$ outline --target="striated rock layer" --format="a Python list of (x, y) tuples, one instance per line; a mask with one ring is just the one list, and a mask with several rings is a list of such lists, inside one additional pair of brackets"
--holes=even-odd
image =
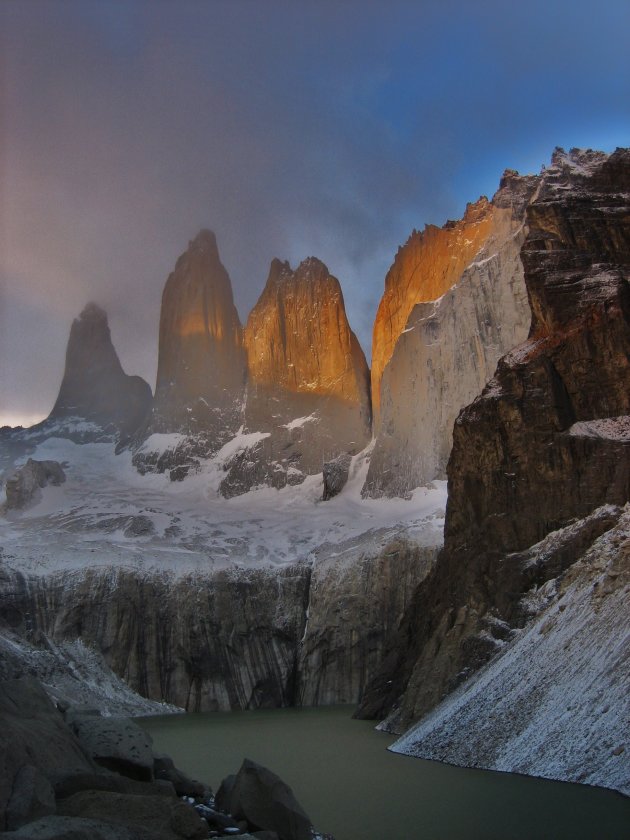
[(436, 300), (455, 284), (491, 235), (496, 208), (483, 196), (476, 203), (468, 205), (463, 219), (456, 222), (449, 221), (441, 228), (431, 225), (426, 226), (423, 232), (414, 231), (404, 246), (400, 248), (385, 280), (385, 290), (378, 309), (373, 330), (371, 381), (375, 432), (380, 432), (381, 379), (399, 338), (404, 331), (413, 308), (420, 303)]
[[(363, 699), (361, 714), (379, 716), (398, 706), (389, 725), (398, 732), (423, 715), (474, 672), (486, 663), (527, 619), (523, 594), (559, 576), (604, 533), (615, 526), (619, 513), (606, 508), (597, 514), (591, 513), (603, 504), (624, 505), (630, 497), (630, 150), (618, 150), (609, 157), (600, 153), (557, 150), (543, 176), (539, 194), (527, 210), (528, 233), (521, 252), (533, 317), (529, 340), (500, 360), (495, 378), (457, 420), (448, 471), (449, 489), (444, 551), (424, 584), (418, 588), (397, 640)], [(563, 528), (577, 518), (582, 524), (533, 554), (526, 550), (553, 530)]]
[(213, 455), (240, 427), (246, 372), (246, 364), (242, 341), (242, 329), (234, 303), (229, 275), (221, 263), (214, 233), (203, 229), (179, 258), (164, 288), (160, 320), (158, 369), (152, 415), (140, 437), (143, 441), (155, 434), (176, 433), (185, 437), (177, 457), (167, 461), (160, 458), (160, 447), (152, 447), (151, 440), (137, 451), (135, 462), (140, 469), (156, 469), (161, 472), (175, 465), (190, 464), (196, 457)]
[[(371, 496), (405, 496), (414, 488), (444, 476), (452, 444), (452, 427), (461, 408), (473, 400), (493, 374), (499, 357), (527, 337), (531, 319), (519, 250), (526, 236), (525, 210), (540, 179), (534, 176), (520, 176), (508, 169), (491, 204), (481, 204), (483, 215), (468, 210), (464, 221), (424, 238), (413, 262), (401, 251), (398, 284), (409, 279), (405, 271), (418, 279), (427, 275), (427, 286), (418, 291), (424, 301), (435, 287), (436, 254), (445, 256), (457, 249), (457, 259), (450, 259), (444, 281), (455, 282), (449, 290), (437, 289), (438, 299), (414, 305), (380, 378), (380, 420), (364, 494)], [(460, 250), (460, 238), (469, 237), (467, 246)], [(390, 277), (390, 297), (393, 293), (393, 281)], [(388, 291), (380, 306), (385, 307)], [(375, 356), (382, 357), (382, 347)]]
[(302, 481), (306, 474), (321, 473), (323, 463), (343, 453), (357, 454), (369, 441), (371, 416), (368, 366), (358, 341), (348, 324), (341, 287), (322, 262), (312, 257), (301, 263), (294, 272), (286, 262), (273, 261), (264, 291), (249, 317), (244, 333), (248, 370), (248, 381), (245, 411), (245, 432), (260, 434), (254, 445), (241, 451), (231, 462), (221, 491), (228, 496), (247, 491), (253, 486), (264, 483), (277, 487)]
[[(251, 570), (240, 568), (174, 578), (128, 570), (94, 569), (30, 577), (4, 566), (0, 570), (0, 637), (13, 639), (8, 651), (40, 644), (41, 656), (32, 651), (30, 667), (48, 681), (58, 681), (57, 666), (51, 669), (49, 652), (74, 651), (80, 639), (80, 652), (94, 647), (113, 671), (143, 697), (175, 704), (190, 711), (240, 709), (357, 702), (364, 685), (372, 676), (401, 619), (418, 582), (426, 575), (437, 555), (437, 546), (418, 547), (399, 540), (372, 554), (346, 545), (343, 558), (324, 558), (313, 568), (304, 562), (276, 569)], [(0, 673), (6, 656), (0, 643)]]
[(59, 393), (49, 418), (33, 430), (36, 434), (40, 427), (43, 434), (51, 426), (58, 426), (69, 420), (87, 421), (105, 430), (111, 429), (124, 438), (130, 435), (146, 417), (151, 405), (151, 390), (147, 383), (138, 376), (128, 376), (124, 372), (112, 342), (106, 313), (94, 303), (89, 303), (73, 322), (68, 341), (64, 374)]

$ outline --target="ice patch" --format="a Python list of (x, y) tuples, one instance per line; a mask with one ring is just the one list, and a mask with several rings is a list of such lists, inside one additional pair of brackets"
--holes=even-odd
[(282, 424), (281, 428), (285, 428), (291, 430), (303, 427), (306, 423), (315, 422), (319, 419), (316, 413), (312, 413), (311, 415), (297, 418), (293, 420), (286, 424)]

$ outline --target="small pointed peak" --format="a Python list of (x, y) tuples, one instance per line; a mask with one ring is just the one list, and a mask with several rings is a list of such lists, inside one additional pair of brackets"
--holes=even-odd
[(208, 229), (201, 229), (194, 239), (189, 242), (189, 250), (193, 249), (212, 254), (215, 254), (218, 258), (218, 248), (215, 233)]
[(108, 319), (106, 311), (100, 306), (94, 302), (88, 302), (85, 306), (76, 320), (83, 322), (81, 323), (103, 324), (107, 325)]

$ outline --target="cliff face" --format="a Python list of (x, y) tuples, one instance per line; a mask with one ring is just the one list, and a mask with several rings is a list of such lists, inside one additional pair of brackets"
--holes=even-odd
[[(452, 427), (460, 409), (474, 398), (493, 374), (499, 357), (527, 337), (531, 318), (519, 252), (527, 231), (524, 224), (527, 205), (540, 179), (507, 171), (491, 204), (479, 203), (474, 214), (470, 207), (463, 222), (442, 230), (433, 229), (416, 242), (414, 262), (403, 248), (397, 259), (401, 261), (396, 278), (388, 277), (390, 285), (381, 305), (383, 310), (394, 293), (394, 279), (401, 288), (407, 280), (408, 301), (413, 290), (408, 277), (428, 277), (427, 285), (415, 291), (425, 297), (437, 290), (438, 299), (414, 305), (381, 376), (380, 389), (380, 422), (364, 493), (371, 496), (407, 495), (413, 488), (444, 476), (452, 444)], [(436, 288), (435, 273), (440, 265), (444, 282), (455, 283), (447, 290)], [(382, 316), (380, 309), (376, 324), (381, 334), (378, 358), (383, 357)]]
[(380, 432), (381, 380), (386, 367), (392, 357), (396, 343), (405, 329), (409, 316), (416, 305), (423, 302), (434, 301), (451, 288), (460, 278), (463, 272), (486, 242), (492, 231), (495, 208), (483, 196), (478, 202), (468, 205), (463, 219), (456, 222), (449, 222), (441, 228), (429, 224), (423, 232), (414, 232), (404, 246), (400, 248), (385, 280), (385, 290), (378, 309), (373, 332), (371, 381), (375, 432)]
[[(521, 251), (533, 317), (529, 340), (500, 360), (495, 377), (457, 420), (448, 471), (449, 489), (444, 549), (428, 580), (418, 589), (385, 664), (367, 692), (362, 705), (362, 715), (384, 714), (397, 702), (401, 704), (391, 726), (399, 731), (422, 715), (493, 656), (527, 618), (524, 593), (557, 577), (617, 523), (620, 511), (591, 513), (602, 504), (624, 505), (630, 498), (630, 219), (629, 206), (630, 150), (619, 150), (611, 155), (557, 151), (543, 176), (540, 192), (527, 211), (528, 233)], [(527, 548), (578, 518), (581, 525), (535, 550)]]
[[(213, 455), (240, 427), (246, 370), (245, 355), (242, 344), (242, 330), (234, 302), (229, 276), (220, 261), (215, 235), (204, 229), (189, 244), (187, 251), (181, 255), (164, 288), (160, 320), (158, 369), (152, 415), (142, 435), (145, 440), (152, 434), (175, 433), (190, 437), (176, 462), (181, 463), (197, 456)], [(172, 465), (161, 461), (158, 455), (153, 456), (150, 443), (137, 457), (137, 464), (141, 469), (154, 468), (163, 471)]]
[(112, 428), (124, 437), (133, 432), (147, 416), (151, 402), (151, 390), (147, 383), (138, 376), (128, 376), (124, 372), (112, 342), (106, 313), (94, 303), (87, 305), (72, 325), (67, 348), (64, 374), (58, 397), (46, 424), (58, 423), (73, 417), (87, 421), (105, 429)]
[[(428, 573), (438, 551), (434, 545), (422, 548), (398, 541), (369, 556), (355, 546), (340, 569), (339, 561), (325, 559), (312, 570), (308, 564), (298, 563), (278, 569), (249, 570), (241, 568), (174, 578), (124, 569), (90, 569), (31, 577), (3, 566), (0, 570), (0, 636), (13, 639), (10, 650), (39, 644), (43, 652), (31, 655), (30, 667), (52, 682), (48, 652), (74, 650), (79, 643), (102, 654), (108, 667), (145, 698), (172, 703), (190, 711), (239, 709), (357, 702), (365, 683), (370, 679), (407, 606), (417, 583)], [(7, 663), (0, 643), (0, 673)]]
[(323, 462), (345, 452), (357, 454), (370, 440), (370, 409), (369, 372), (363, 352), (347, 321), (342, 293), (338, 280), (330, 275), (325, 265), (315, 258), (308, 258), (293, 272), (287, 263), (273, 260), (264, 291), (250, 315), (244, 333), (248, 370), (248, 381), (245, 414), (245, 431), (260, 434), (255, 447), (242, 451), (231, 463), (221, 491), (226, 495), (241, 493), (260, 483), (281, 487), (288, 483), (299, 483), (306, 475), (321, 472)]

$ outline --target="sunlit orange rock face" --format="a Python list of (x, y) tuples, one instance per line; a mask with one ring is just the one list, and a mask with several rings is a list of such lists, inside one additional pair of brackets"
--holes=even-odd
[[(448, 261), (452, 285), (434, 300), (423, 301), (412, 306), (380, 381), (379, 425), (363, 494), (373, 496), (407, 496), (414, 488), (446, 477), (446, 467), (452, 445), (452, 428), (459, 411), (478, 394), (492, 376), (500, 356), (525, 339), (532, 319), (519, 251), (526, 235), (525, 212), (540, 179), (507, 170), (490, 205), (483, 200), (468, 211), (464, 220), (429, 235), (416, 235), (418, 250), (417, 276), (424, 273), (426, 262), (432, 272), (438, 265), (445, 269), (444, 253), (452, 252)], [(471, 254), (474, 243), (480, 246)]]
[(161, 307), (158, 369), (152, 417), (145, 435), (175, 432), (197, 436), (199, 454), (211, 454), (236, 432), (240, 425), (246, 373), (245, 356), (242, 341), (242, 329), (235, 305), (229, 276), (220, 260), (215, 237), (211, 231), (203, 230), (190, 242), (187, 250), (179, 258), (164, 288)]
[(273, 260), (265, 289), (249, 317), (244, 334), (250, 383), (254, 389), (259, 385), (271, 385), (290, 392), (331, 396), (366, 408), (369, 401), (366, 378), (369, 374), (364, 354), (347, 321), (343, 297), (339, 281), (329, 274), (327, 267), (318, 259), (311, 257), (301, 263), (294, 273), (286, 261)]
[(306, 474), (321, 473), (323, 462), (345, 452), (358, 453), (370, 439), (371, 429), (369, 370), (362, 350), (348, 323), (340, 285), (321, 261), (311, 257), (293, 271), (287, 262), (273, 260), (264, 291), (250, 315), (244, 333), (248, 370), (245, 427), (247, 432), (262, 432), (268, 435), (255, 448), (240, 456), (230, 470), (222, 489), (228, 495), (244, 491), (255, 484), (270, 483), (275, 486), (300, 482)]
[(494, 209), (484, 196), (476, 203), (468, 205), (463, 219), (456, 222), (448, 222), (441, 228), (431, 225), (426, 226), (423, 232), (415, 231), (397, 254), (385, 280), (385, 290), (377, 312), (373, 334), (371, 382), (375, 432), (380, 428), (380, 387), (383, 371), (391, 358), (397, 341), (404, 330), (410, 313), (416, 304), (437, 299), (453, 286), (491, 233)]

